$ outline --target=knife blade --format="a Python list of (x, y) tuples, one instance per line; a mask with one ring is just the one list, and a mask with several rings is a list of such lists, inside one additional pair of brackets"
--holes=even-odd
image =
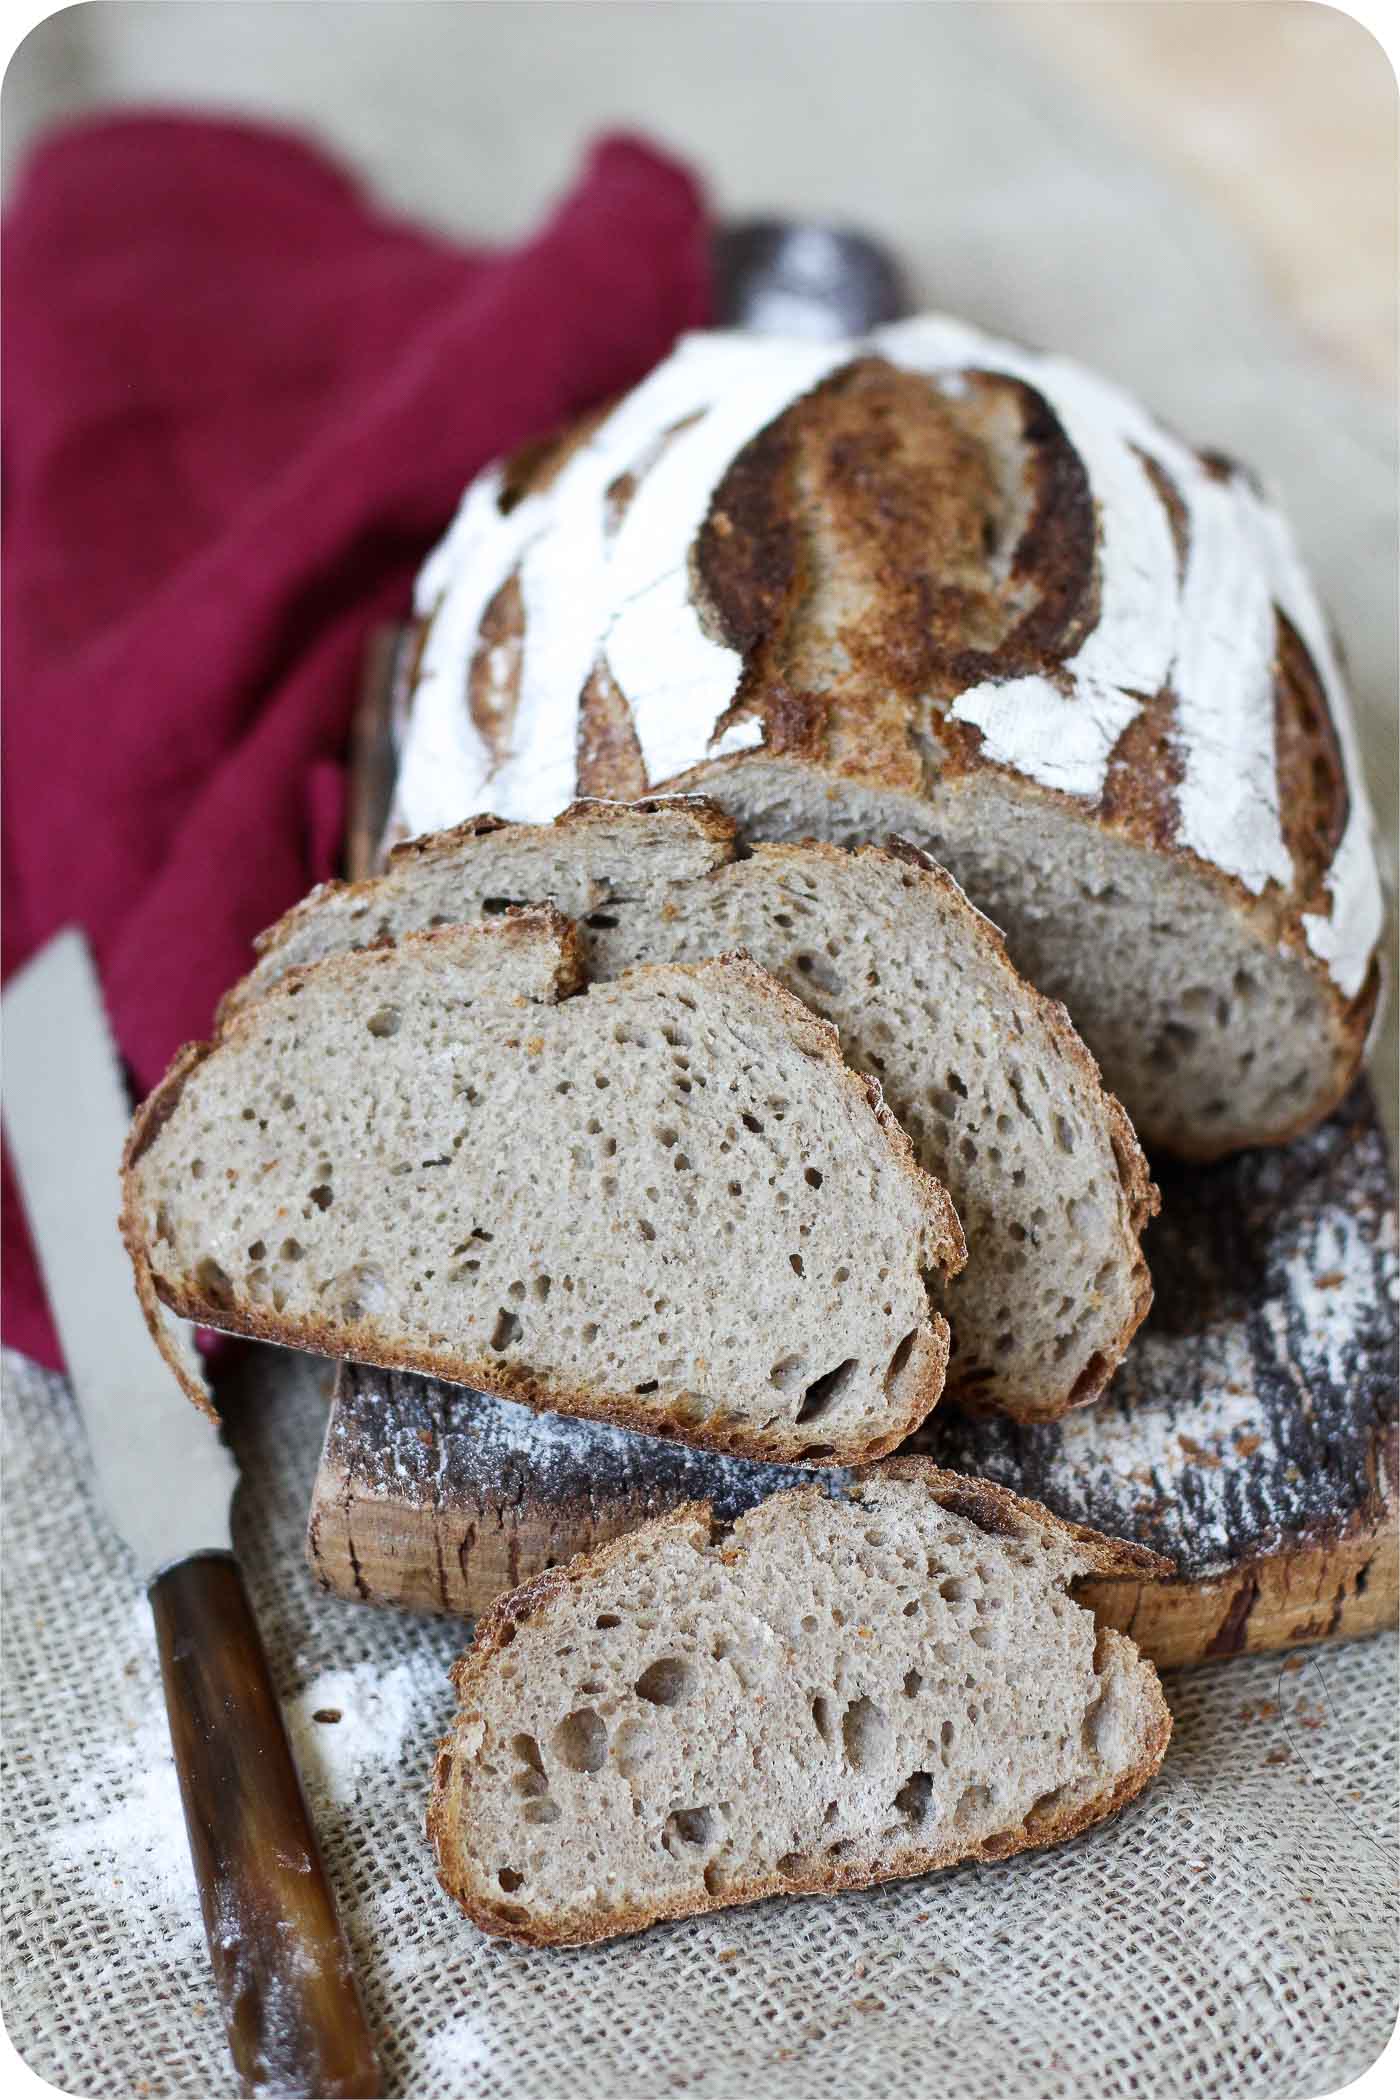
[[(148, 1583), (164, 1565), (202, 1549), (231, 1551), (230, 1506), (238, 1475), (232, 1454), (176, 1385), (146, 1325), (117, 1225), (120, 1163), (131, 1114), (97, 979), (83, 936), (73, 930), (59, 935), (13, 980), (4, 997), (5, 1113), (15, 1166), (103, 1505)], [(198, 1376), (190, 1330), (171, 1319)], [(179, 1483), (178, 1493), (151, 1492), (156, 1478)]]
[[(379, 2068), (254, 1618), (232, 1550), (230, 1510), (238, 1473), (231, 1452), (181, 1391), (147, 1328), (118, 1226), (119, 1168), (130, 1112), (92, 958), (82, 934), (68, 929), (15, 976), (4, 996), (5, 1115), (16, 1171), (103, 1503), (129, 1549), (151, 1601), (176, 1764), (211, 1958), (235, 2065), (247, 2091), (366, 2097), (380, 2092)], [(192, 1367), (197, 1363), (188, 1329), (177, 1336)]]

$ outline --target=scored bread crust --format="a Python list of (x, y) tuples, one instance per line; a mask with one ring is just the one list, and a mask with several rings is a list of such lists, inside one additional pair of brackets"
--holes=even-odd
[[(959, 1383), (957, 1357), (952, 1360), (949, 1394), (972, 1412), (1009, 1413), (1019, 1420), (1048, 1421), (1097, 1399), (1107, 1386), (1152, 1304), (1152, 1283), (1139, 1239), (1161, 1203), (1135, 1132), (1123, 1106), (1104, 1085), (1098, 1064), (1078, 1033), (1064, 1004), (1042, 994), (1015, 968), (1001, 931), (973, 904), (957, 881), (924, 848), (895, 834), (883, 844), (847, 848), (822, 840), (758, 843), (747, 857), (774, 870), (862, 863), (913, 869), (923, 885), (930, 911), (942, 909), (980, 946), (1071, 1067), (1103, 1120), (1126, 1211), (1119, 1250), (1129, 1273), (1129, 1309), (1111, 1334), (1096, 1334), (1086, 1362), (1040, 1392), (989, 1397)], [(727, 813), (703, 795), (620, 804), (593, 796), (573, 803), (548, 825), (511, 824), (484, 812), (449, 830), (395, 846), (383, 873), (355, 884), (324, 884), (260, 938), (258, 967), (228, 996), (229, 1010), (243, 1010), (278, 982), (278, 959), (324, 916), (341, 923), (352, 936), (362, 922), (351, 915), (358, 904), (370, 923), (377, 899), (391, 900), (403, 891), (403, 871), (450, 865), (477, 840), (548, 841), (552, 833), (635, 824), (638, 846), (657, 837), (655, 820), (714, 849), (708, 869), (681, 878), (677, 895), (722, 878), (738, 857), (737, 827)], [(664, 921), (670, 906), (660, 898), (656, 916)]]
[[(830, 1860), (817, 1872), (734, 1881), (716, 1896), (687, 1896), (552, 1927), (540, 1921), (509, 1919), (477, 1892), (470, 1862), (458, 1840), (458, 1799), (468, 1775), (453, 1732), (441, 1740), (434, 1761), (426, 1823), (441, 1886), (483, 1932), (534, 1947), (582, 1946), (644, 1929), (653, 1924), (782, 1895), (838, 1893), (965, 1863), (997, 1861), (1067, 1839), (1116, 1813), (1138, 1794), (1159, 1769), (1171, 1738), (1172, 1720), (1155, 1669), (1126, 1634), (1100, 1626), (1098, 1654), (1119, 1653), (1134, 1660), (1149, 1696), (1150, 1718), (1139, 1757), (1098, 1795), (1075, 1801), (1038, 1821), (967, 1844), (903, 1847), (876, 1868)], [(990, 1535), (1062, 1539), (1083, 1563), (1079, 1576), (1165, 1578), (1174, 1572), (1171, 1562), (1145, 1548), (1109, 1538), (1065, 1519), (993, 1482), (948, 1471), (919, 1456), (887, 1460), (856, 1472), (850, 1487), (856, 1500), (888, 1478), (924, 1485), (931, 1499)], [(524, 1621), (547, 1617), (555, 1603), (572, 1589), (590, 1584), (631, 1555), (639, 1535), (713, 1527), (713, 1510), (708, 1502), (690, 1502), (541, 1574), (496, 1598), (476, 1624), (473, 1644), (449, 1671), (462, 1707)], [(816, 1485), (780, 1492), (769, 1503), (821, 1499), (825, 1490)]]
[[(972, 793), (962, 824), (975, 830), (986, 785), (1074, 825), (1086, 865), (1110, 839), (1167, 881), (1189, 884), (1188, 904), (1271, 970), (1282, 953), (1315, 996), (1306, 1093), (1261, 1101), (1228, 1124), (1171, 1102), (1135, 1116), (1151, 1143), (1203, 1160), (1255, 1143), (1283, 1143), (1330, 1111), (1355, 1075), (1382, 986), (1374, 947), (1380, 915), (1365, 794), (1339, 663), (1283, 520), (1243, 467), (1188, 446), (1094, 374), (930, 315), (814, 355), (807, 346), (775, 342), (736, 364), (734, 336), (690, 337), (601, 427), (573, 485), (612, 442), (628, 470), (597, 505), (556, 510), (552, 487), (577, 454), (573, 437), (481, 476), (421, 579), (415, 604), (422, 647), (392, 828), (400, 835), (455, 814), (451, 797), (426, 785), (456, 771), (465, 808), (495, 775), (510, 816), (549, 817), (518, 695), (534, 622), (572, 572), (554, 556), (564, 514), (576, 534), (625, 532), (626, 510), (664, 477), (671, 440), (705, 449), (709, 500), (660, 510), (663, 553), (689, 575), (684, 615), (734, 657), (734, 682), (670, 693), (665, 660), (612, 666), (612, 620), (627, 604), (597, 603), (597, 661), (578, 695), (579, 789), (626, 797), (666, 790), (715, 792), (760, 837), (743, 804), (784, 772), (843, 819), (859, 800), (882, 805), (860, 836), (907, 828), (924, 836)], [(1052, 693), (1101, 626), (1106, 595), (1135, 554), (1176, 567), (1173, 615), (1187, 640), (1209, 622), (1185, 608), (1188, 569), (1218, 539), (1265, 596), (1272, 647), (1256, 689), (1242, 671), (1225, 676), (1216, 705), (1182, 701), (1180, 668), (1117, 680), (1138, 708), (1107, 753), (1096, 788), (1073, 793), (1056, 778)], [(1221, 751), (1247, 775), (1257, 748), (1277, 817), (1259, 874), (1239, 836), (1193, 825), (1185, 801)], [(448, 713), (487, 658), (495, 584), (515, 592), (513, 653), (487, 730)], [(1031, 711), (1004, 744), (968, 695), (1022, 677), (1046, 682), (1044, 727)], [(1139, 540), (1109, 541), (1116, 460), (1138, 492), (1131, 515)], [(583, 764), (599, 683), (608, 686), (610, 732)], [(644, 728), (666, 705), (668, 734), (649, 766)], [(999, 477), (1002, 452), (1017, 465), (1019, 511)], [(763, 409), (742, 429), (733, 416), (746, 386)], [(536, 505), (535, 537), (516, 538), (520, 504)], [(460, 631), (463, 591), (488, 609)]]
[[(187, 1045), (135, 1117), (123, 1155), (120, 1227), (134, 1268), (137, 1291), (153, 1337), (184, 1389), (206, 1413), (217, 1416), (207, 1393), (178, 1359), (160, 1305), (199, 1325), (337, 1358), (348, 1357), (384, 1368), (418, 1371), (519, 1402), (539, 1412), (567, 1412), (757, 1460), (776, 1459), (802, 1465), (858, 1464), (887, 1455), (919, 1426), (941, 1396), (951, 1342), (947, 1321), (930, 1305), (909, 1363), (907, 1402), (879, 1436), (827, 1446), (820, 1457), (807, 1457), (780, 1439), (736, 1426), (713, 1438), (695, 1424), (655, 1408), (647, 1410), (630, 1397), (463, 1352), (428, 1351), (403, 1341), (380, 1347), (359, 1332), (348, 1342), (332, 1320), (290, 1319), (245, 1302), (233, 1308), (213, 1302), (184, 1279), (156, 1275), (135, 1181), (136, 1168), (168, 1121), (192, 1072), (239, 1034), (257, 1025), (266, 1001), (294, 998), (308, 978), (373, 969), (403, 950), (460, 940), (464, 929), (453, 927), (406, 934), (400, 941), (340, 954), (289, 973), (253, 1007), (231, 1011), (210, 1042)], [(958, 1273), (967, 1258), (962, 1229), (948, 1192), (918, 1164), (910, 1139), (885, 1104), (878, 1083), (850, 1070), (841, 1056), (838, 1033), (744, 954), (736, 953), (696, 963), (644, 966), (628, 976), (679, 975), (701, 982), (714, 978), (744, 986), (782, 1030), (873, 1120), (874, 1133), (896, 1170), (907, 1178), (930, 1229), (934, 1264), (945, 1277)], [(579, 929), (551, 907), (516, 910), (467, 930), (472, 936), (495, 943), (550, 935), (562, 944), (552, 1003), (586, 994)]]

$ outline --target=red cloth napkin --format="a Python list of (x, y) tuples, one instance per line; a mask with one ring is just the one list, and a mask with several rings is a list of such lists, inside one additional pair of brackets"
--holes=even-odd
[[(5, 974), (62, 924), (77, 922), (94, 944), (115, 1029), (139, 1089), (152, 1085), (181, 1041), (206, 1033), (219, 994), (248, 966), (250, 938), (332, 868), (343, 804), (340, 766), (363, 646), (372, 624), (406, 610), (412, 574), (472, 475), (493, 456), (635, 380), (708, 311), (707, 235), (700, 191), (686, 170), (634, 140), (604, 139), (544, 229), (517, 249), (472, 252), (385, 216), (343, 171), (295, 139), (261, 127), (158, 115), (88, 122), (55, 135), (30, 161), (4, 226), (5, 759), (4, 780)], [(9, 1174), (4, 1185), (4, 1339), (55, 1367), (60, 1359)]]

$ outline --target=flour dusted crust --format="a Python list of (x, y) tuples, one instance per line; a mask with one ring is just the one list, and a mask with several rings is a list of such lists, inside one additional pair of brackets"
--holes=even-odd
[(1115, 387), (1069, 362), (997, 341), (951, 319), (928, 315), (834, 346), (723, 334), (691, 336), (634, 393), (564, 444), (479, 479), (420, 579), (416, 609), (426, 628), (391, 836), (439, 829), (486, 805), (508, 819), (551, 819), (580, 792), (634, 798), (663, 787), (706, 788), (759, 837), (776, 801), (838, 804), (846, 841), (901, 830), (925, 843), (941, 808), (1001, 790), (1081, 824), (1086, 867), (1103, 840), (1123, 843), (1175, 873), (1262, 952), (1293, 955), (1322, 1000), (1324, 1045), (1309, 1084), (1243, 1129), (1143, 1115), (1072, 1000), (1071, 1008), (1144, 1134), (1199, 1157), (1304, 1128), (1337, 1099), (1359, 1058), (1378, 983), (1372, 958), (1383, 920), (1369, 815), (1340, 667), (1288, 527), (1242, 468), (1190, 448)]

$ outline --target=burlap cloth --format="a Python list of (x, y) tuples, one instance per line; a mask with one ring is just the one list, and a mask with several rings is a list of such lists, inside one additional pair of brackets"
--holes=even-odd
[[(372, 1611), (318, 1594), (302, 1561), (301, 1537), (328, 1389), (326, 1366), (260, 1351), (249, 1357), (229, 1419), (247, 1480), (235, 1529), (393, 2092), (425, 2100), (549, 2100), (575, 2092), (631, 2100), (662, 2094), (856, 2100), (935, 2092), (944, 2100), (1070, 2100), (1070, 2096), (1292, 2100), (1333, 2091), (1375, 2060), (1396, 2017), (1395, 1650), (1391, 1639), (1176, 1672), (1166, 1683), (1177, 1731), (1160, 1780), (1116, 1822), (1057, 1850), (841, 1898), (766, 1902), (580, 1953), (530, 1954), (484, 1939), (438, 1891), (422, 1829), (428, 1769), (453, 1701), (445, 1670), (464, 1642), (461, 1625)], [(127, 1558), (88, 1494), (80, 1429), (63, 1383), (9, 1356), (4, 1410), (7, 1524), (3, 2008), (8, 2033), (30, 2066), (70, 2094), (215, 2096), (235, 2090), (208, 1976), (146, 1606)]]

